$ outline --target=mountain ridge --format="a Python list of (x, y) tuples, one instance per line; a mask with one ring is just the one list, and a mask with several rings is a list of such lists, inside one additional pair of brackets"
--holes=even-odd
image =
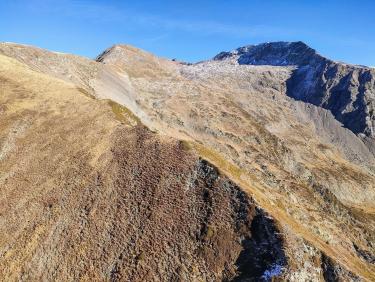
[[(335, 63), (361, 68), (367, 68), (365, 69), (373, 68), (370, 66), (347, 63), (348, 62), (334, 60), (322, 55), (316, 50), (304, 42), (302, 41), (276, 41), (272, 42), (268, 42), (256, 44), (251, 44), (239, 47), (231, 51), (223, 51), (219, 53), (212, 58), (214, 60), (220, 60), (228, 58), (232, 56), (245, 55), (249, 55), (249, 52), (255, 53), (259, 53), (259, 51), (263, 51), (266, 49), (277, 51), (281, 54), (283, 53), (292, 52), (297, 56), (302, 57), (309, 57), (301, 61), (284, 61), (280, 60), (274, 64), (277, 65), (302, 65), (307, 64), (309, 60), (313, 57), (326, 60), (330, 62)], [(262, 64), (255, 61), (247, 64)], [(271, 66), (272, 62), (263, 62), (263, 63)]]
[[(296, 68), (289, 66), (257, 66), (218, 61), (208, 61), (189, 65), (160, 58), (134, 47), (114, 48), (98, 62), (66, 55), (54, 55), (47, 51), (0, 45), (1, 65), (0, 77), (3, 84), (0, 107), (0, 113), (6, 117), (1, 124), (0, 146), (6, 153), (0, 164), (0, 172), (5, 172), (6, 196), (1, 200), (21, 203), (1, 205), (1, 214), (12, 225), (0, 224), (8, 239), (0, 242), (0, 268), (7, 264), (15, 267), (7, 275), (22, 277), (21, 269), (32, 269), (30, 277), (79, 277), (85, 273), (117, 280), (149, 274), (145, 278), (178, 277), (220, 280), (225, 277), (256, 277), (268, 275), (291, 281), (311, 280), (322, 281), (327, 277), (352, 281), (373, 281), (374, 266), (371, 257), (375, 252), (375, 226), (374, 215), (375, 183), (374, 157), (365, 147), (362, 139), (341, 125), (327, 110), (287, 96), (287, 82)], [(22, 223), (22, 231), (17, 221), (10, 221), (19, 213), (38, 216)], [(43, 192), (39, 189), (41, 181), (46, 178), (43, 167), (59, 178), (52, 182), (43, 182)], [(162, 238), (182, 238), (174, 243), (178, 248), (165, 244)], [(11, 241), (13, 232), (7, 226), (11, 226), (25, 239)], [(53, 230), (69, 236), (44, 239)], [(127, 122), (130, 111), (144, 124)], [(162, 265), (150, 263), (155, 254), (161, 255)], [(43, 213), (37, 213), (38, 197), (43, 197)], [(155, 230), (159, 240), (153, 243), (150, 230)], [(30, 234), (34, 239), (27, 249), (24, 244)], [(186, 210), (197, 211), (196, 216), (186, 217)], [(223, 241), (223, 230), (235, 235), (226, 236), (230, 241)], [(41, 223), (47, 221), (50, 225), (33, 225), (36, 219)], [(92, 239), (99, 229), (101, 241)], [(15, 187), (23, 188), (18, 196), (14, 195)], [(34, 265), (42, 265), (48, 272), (42, 272)], [(266, 259), (271, 254), (276, 254), (276, 260)], [(232, 246), (229, 254), (224, 247), (228, 244)], [(254, 269), (255, 273), (248, 273), (245, 269)], [(83, 179), (86, 186), (75, 179)], [(94, 253), (96, 261), (89, 260)], [(12, 165), (18, 161), (22, 166)], [(12, 63), (6, 63), (10, 56)], [(110, 224), (106, 225), (108, 215)]]

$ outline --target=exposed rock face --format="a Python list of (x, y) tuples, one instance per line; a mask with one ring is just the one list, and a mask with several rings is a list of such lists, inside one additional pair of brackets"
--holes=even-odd
[(252, 45), (241, 47), (231, 52), (223, 52), (217, 55), (212, 59), (217, 60), (221, 60), (236, 57), (239, 64), (258, 65), (288, 66), (292, 65), (298, 66), (311, 64), (315, 60), (320, 60), (321, 57), (311, 48), (306, 45), (302, 42), (275, 42), (271, 43), (267, 43), (256, 45)]
[(335, 62), (325, 58), (316, 53), (315, 50), (309, 47), (302, 42), (277, 42), (243, 47), (231, 52), (223, 52), (214, 57), (214, 60), (221, 60), (235, 57), (239, 64), (286, 66), (297, 66), (287, 83), (287, 94), (292, 97), (330, 110), (336, 118), (352, 131), (356, 134), (362, 133), (370, 137), (375, 137), (375, 71), (368, 67), (354, 66)]
[(328, 257), (326, 255), (322, 254), (322, 265), (323, 275), (324, 281), (329, 282), (351, 281), (362, 281), (359, 277), (337, 265)]

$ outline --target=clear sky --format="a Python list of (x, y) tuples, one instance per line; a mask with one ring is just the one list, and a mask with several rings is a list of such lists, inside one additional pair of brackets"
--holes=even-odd
[(218, 1), (192, 0), (184, 1), (106, 0), (0, 0), (0, 40), (34, 45), (56, 51), (73, 53), (93, 58), (106, 48), (117, 43), (126, 43), (147, 50), (160, 56), (194, 62), (212, 57), (222, 50), (231, 50), (243, 45), (274, 41), (304, 41), (323, 55), (333, 59), (350, 63), (375, 66), (375, 1), (369, 0), (354, 1), (305, 0), (293, 1), (289, 0), (269, 1), (234, 0)]

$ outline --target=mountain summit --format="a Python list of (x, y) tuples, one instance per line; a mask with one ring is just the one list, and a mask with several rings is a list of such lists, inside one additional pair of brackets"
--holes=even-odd
[(375, 73), (374, 69), (367, 67), (350, 65), (336, 62), (323, 57), (300, 40), (299, 42), (279, 42), (267, 43), (242, 47), (230, 52), (223, 52), (214, 57), (213, 60), (233, 60), (242, 65), (294, 66), (295, 68), (290, 78), (287, 82), (287, 95), (296, 99), (322, 107), (331, 111), (338, 121), (356, 134), (363, 134), (371, 138), (375, 138)]
[(221, 52), (212, 59), (217, 60), (223, 60), (231, 58), (236, 58), (239, 64), (254, 65), (262, 65), (285, 66), (296, 65), (300, 66), (304, 65), (311, 64), (313, 59), (323, 59), (316, 51), (301, 41), (296, 42), (274, 42), (255, 45), (248, 45), (234, 50), (230, 52)]

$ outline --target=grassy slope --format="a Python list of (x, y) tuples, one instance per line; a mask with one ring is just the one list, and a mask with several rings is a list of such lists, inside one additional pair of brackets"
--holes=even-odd
[[(117, 124), (108, 113), (108, 103), (117, 119), (131, 126), (139, 122), (137, 118), (129, 114), (126, 109), (112, 102), (93, 103), (90, 98), (83, 95), (76, 94), (83, 94), (72, 85), (29, 70), (23, 65), (12, 59), (1, 56), (0, 73), (1, 77), (6, 78), (10, 84), (22, 85), (23, 89), (18, 89), (26, 94), (15, 96), (7, 96), (6, 83), (2, 84), (1, 95), (1, 103), (6, 106), (9, 116), (9, 120), (3, 120), (0, 125), (3, 132), (10, 129), (11, 120), (28, 111), (32, 112), (36, 109), (42, 109), (46, 112), (60, 115), (65, 113), (67, 119), (75, 116), (81, 125), (99, 118), (100, 122), (107, 122), (107, 133), (91, 132), (77, 132), (77, 139), (73, 142), (78, 144), (85, 137), (85, 144), (96, 144), (91, 151), (92, 163), (96, 163), (98, 158), (103, 152), (109, 139), (109, 133)], [(334, 249), (302, 227), (284, 211), (272, 204), (263, 192), (267, 188), (258, 186), (252, 177), (236, 166), (227, 161), (215, 151), (192, 142), (191, 146), (204, 158), (210, 161), (242, 187), (257, 200), (259, 204), (278, 220), (288, 225), (298, 234), (328, 255), (341, 263), (354, 272), (369, 280), (375, 280), (375, 269), (369, 267), (344, 249)], [(88, 119), (80, 120), (82, 113), (76, 112), (75, 104), (81, 104)], [(31, 243), (27, 246), (32, 249), (36, 243), (33, 238), (28, 238)], [(101, 134), (100, 137), (91, 138), (91, 134)], [(4, 237), (0, 244), (4, 244), (9, 238)], [(12, 160), (8, 164), (8, 173), (9, 173)], [(28, 250), (26, 250), (24, 259), (27, 259)], [(35, 236), (44, 229), (38, 229)], [(13, 160), (13, 166), (17, 162)], [(11, 254), (7, 253), (10, 259)]]

